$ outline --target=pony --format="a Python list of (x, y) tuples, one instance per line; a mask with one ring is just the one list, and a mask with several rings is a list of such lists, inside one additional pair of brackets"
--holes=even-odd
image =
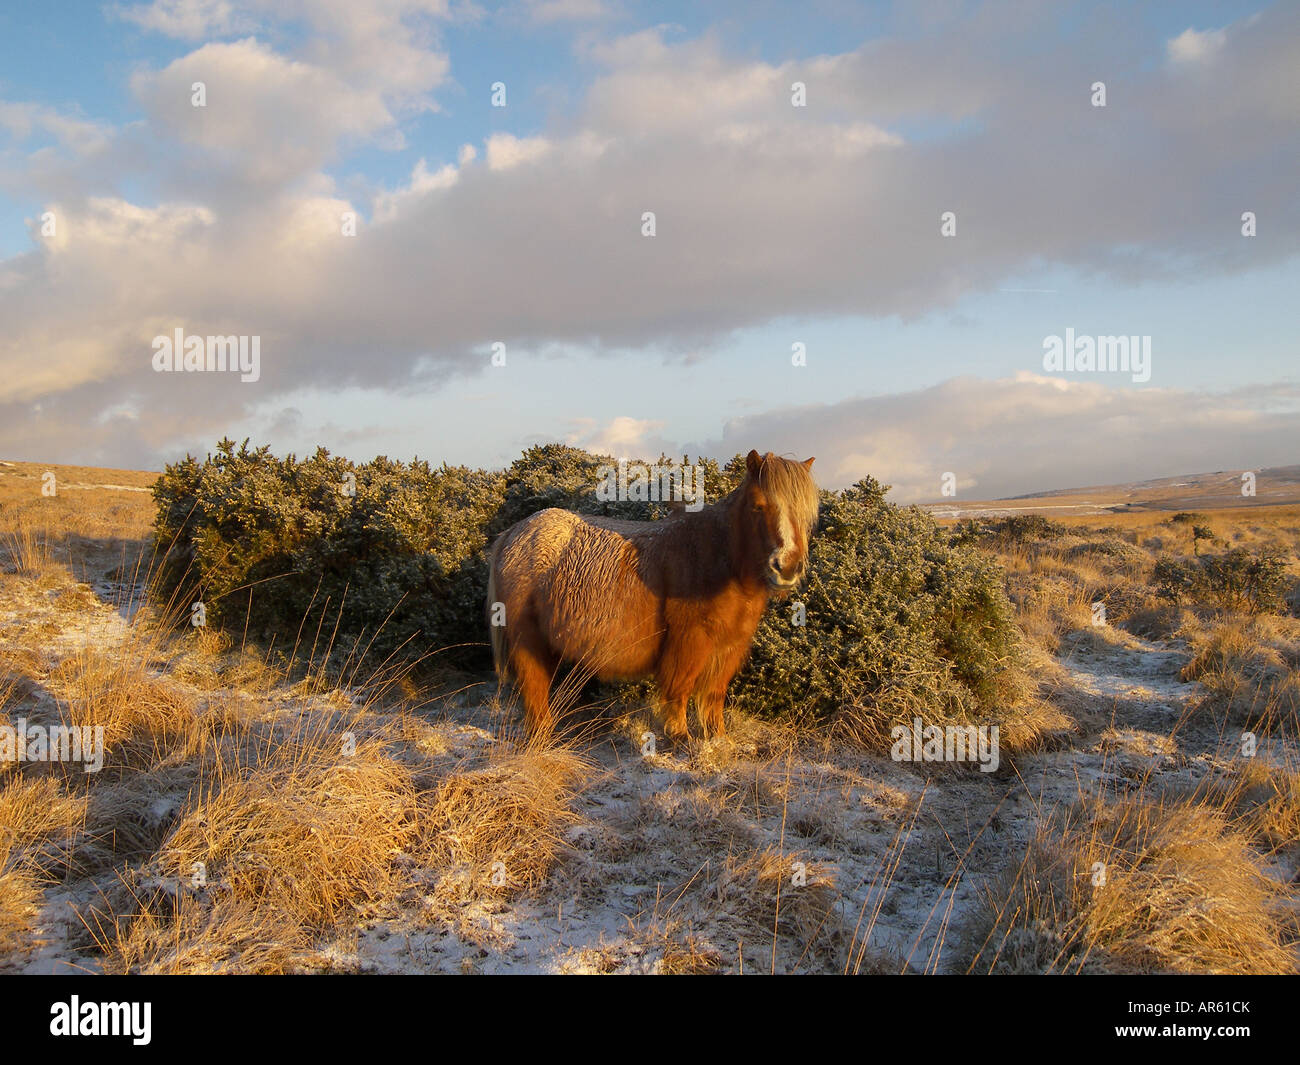
[(499, 678), (513, 681), (521, 696), (529, 735), (549, 734), (555, 725), (549, 698), (551, 682), (562, 663), (573, 664), (602, 681), (654, 679), (664, 712), (664, 732), (672, 742), (687, 738), (687, 704), (693, 696), (704, 737), (725, 733), (723, 710), (728, 684), (744, 662), (769, 598), (788, 596), (805, 575), (810, 537), (818, 515), (819, 493), (810, 471), (814, 458), (799, 462), (750, 450), (742, 483), (728, 496), (693, 513), (679, 509), (661, 521), (631, 521), (584, 515), (555, 508), (543, 509), (503, 531), (491, 549), (487, 603), (494, 661)]

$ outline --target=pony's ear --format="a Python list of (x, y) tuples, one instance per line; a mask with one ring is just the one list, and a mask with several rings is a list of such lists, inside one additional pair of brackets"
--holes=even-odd
[(747, 469), (752, 476), (758, 477), (761, 468), (762, 460), (756, 450), (751, 450), (748, 454), (746, 459)]
[(811, 469), (812, 466), (815, 460), (815, 457), (811, 457), (801, 464), (807, 469)]

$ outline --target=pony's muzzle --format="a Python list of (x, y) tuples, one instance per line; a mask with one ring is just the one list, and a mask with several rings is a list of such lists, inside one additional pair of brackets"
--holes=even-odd
[(803, 577), (806, 565), (806, 560), (791, 564), (783, 568), (780, 563), (780, 553), (774, 552), (768, 559), (768, 570), (766, 575), (769, 586), (778, 590), (787, 590), (796, 586)]

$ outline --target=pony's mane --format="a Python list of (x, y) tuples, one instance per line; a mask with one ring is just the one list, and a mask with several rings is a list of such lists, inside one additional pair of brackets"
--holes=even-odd
[[(817, 521), (820, 503), (818, 488), (805, 466), (799, 462), (772, 456), (764, 459), (760, 466), (757, 481), (764, 493), (780, 505), (787, 508), (792, 520), (800, 524), (806, 529), (811, 529)], [(734, 495), (744, 489), (743, 483)], [(747, 473), (746, 482), (753, 476)]]

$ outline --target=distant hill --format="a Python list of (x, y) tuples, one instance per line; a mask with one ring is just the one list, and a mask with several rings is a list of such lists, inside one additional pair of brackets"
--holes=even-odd
[(939, 518), (990, 516), (1056, 511), (1060, 516), (1145, 511), (1207, 510), (1246, 507), (1300, 504), (1300, 464), (1255, 470), (1255, 496), (1242, 496), (1242, 471), (1237, 470), (1173, 476), (1123, 484), (1047, 490), (1020, 496), (988, 501), (957, 500), (922, 504), (922, 508)]
[(28, 498), (41, 495), (42, 486), (47, 474), (53, 474), (58, 491), (73, 490), (147, 492), (159, 476), (158, 472), (0, 460), (0, 500)]
[[(989, 517), (1040, 512), (1050, 516), (1061, 516), (1150, 511), (1204, 510), (1300, 504), (1300, 464), (1256, 470), (1255, 497), (1242, 496), (1241, 470), (1173, 476), (1123, 484), (1046, 490), (1019, 496), (984, 501), (958, 500), (919, 504), (937, 518)], [(60, 490), (88, 490), (92, 498), (115, 491), (145, 493), (159, 474), (152, 472), (7, 461), (0, 460), (0, 502), (39, 495), (43, 474), (54, 472)]]

